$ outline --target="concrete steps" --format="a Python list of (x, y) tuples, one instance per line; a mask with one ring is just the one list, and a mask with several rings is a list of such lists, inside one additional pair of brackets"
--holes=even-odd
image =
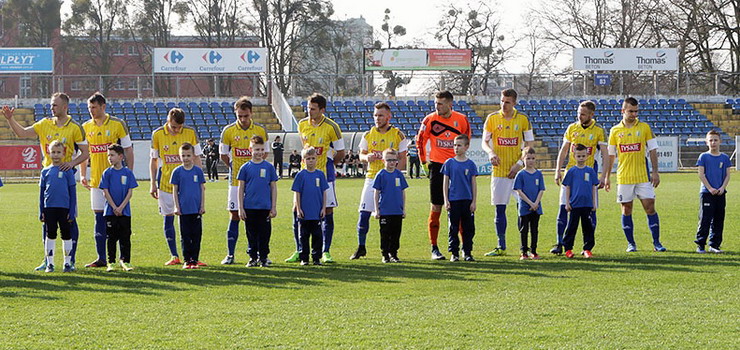
[(723, 132), (731, 136), (737, 135), (740, 131), (740, 116), (734, 115), (731, 108), (724, 104), (699, 103), (695, 103), (691, 105), (700, 113), (704, 115), (714, 124), (721, 128)]

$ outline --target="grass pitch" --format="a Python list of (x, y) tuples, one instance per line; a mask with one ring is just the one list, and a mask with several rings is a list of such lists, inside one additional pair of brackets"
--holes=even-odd
[[(78, 272), (45, 274), (31, 271), (42, 261), (41, 228), (37, 218), (38, 186), (9, 184), (0, 189), (2, 228), (0, 236), (0, 348), (34, 349), (69, 348), (195, 349), (298, 348), (557, 348), (573, 347), (618, 348), (737, 348), (740, 258), (738, 180), (730, 181), (723, 255), (699, 255), (693, 252), (698, 208), (698, 180), (695, 174), (663, 174), (657, 202), (666, 253), (653, 253), (645, 216), (636, 203), (635, 234), (640, 252), (627, 255), (614, 192), (602, 194), (593, 260), (567, 259), (546, 253), (554, 242), (558, 192), (550, 174), (545, 174), (548, 188), (543, 200), (545, 213), (540, 222), (540, 261), (518, 261), (515, 205), (508, 208), (508, 257), (483, 257), (496, 243), (488, 189), (489, 178), (480, 176), (474, 263), (430, 262), (426, 225), (428, 210), (428, 180), (411, 180), (400, 253), (403, 264), (380, 263), (378, 225), (373, 219), (368, 240), (369, 258), (354, 261), (347, 260), (356, 247), (356, 209), (363, 180), (340, 179), (337, 184), (340, 206), (335, 212), (336, 230), (332, 252), (337, 264), (320, 267), (303, 267), (282, 262), (294, 249), (291, 228), (289, 180), (280, 180), (278, 216), (273, 223), (272, 268), (246, 268), (246, 241), (242, 223), (236, 266), (219, 266), (226, 251), (226, 181), (207, 184), (207, 209), (201, 258), (212, 266), (196, 271), (162, 266), (169, 256), (162, 234), (162, 219), (157, 214), (156, 201), (148, 196), (148, 183), (141, 183), (133, 198), (132, 272), (85, 269), (84, 264), (96, 258), (87, 190), (79, 187), (80, 229)], [(446, 225), (443, 220), (439, 245), (445, 250)]]

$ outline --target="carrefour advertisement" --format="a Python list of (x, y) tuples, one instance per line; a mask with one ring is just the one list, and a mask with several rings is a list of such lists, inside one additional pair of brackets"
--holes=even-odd
[(153, 73), (265, 73), (267, 69), (268, 52), (266, 48), (154, 48), (153, 53)]
[(53, 73), (54, 60), (52, 48), (0, 48), (0, 73)]
[(471, 70), (472, 60), (472, 51), (464, 49), (383, 49), (365, 48), (364, 63), (364, 67), (365, 71), (399, 70), (435, 70), (439, 71), (452, 70)]

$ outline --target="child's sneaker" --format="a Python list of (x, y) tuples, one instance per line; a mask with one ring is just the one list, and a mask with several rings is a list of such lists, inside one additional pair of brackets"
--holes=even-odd
[(629, 243), (628, 244), (626, 251), (626, 252), (630, 253), (633, 252), (637, 252), (637, 248), (635, 244)]
[(697, 246), (696, 252), (700, 254), (704, 254), (707, 253), (704, 246)]
[(711, 247), (710, 245), (709, 252), (711, 253), (720, 254), (725, 252), (721, 250), (722, 249)]
[(390, 263), (390, 259), (388, 255), (383, 255), (381, 260), (383, 264), (387, 263)]
[(134, 269), (132, 265), (129, 263), (123, 262), (125, 261), (120, 261), (120, 265), (121, 265), (124, 271), (130, 271)]
[(530, 259), (534, 260), (538, 260), (542, 258), (536, 253), (531, 253), (530, 255)]
[(197, 262), (192, 262), (189, 264), (190, 268), (191, 269), (199, 269), (200, 267)]
[(233, 255), (227, 255), (221, 262), (222, 265), (229, 265), (234, 264), (235, 260)]
[(260, 260), (260, 266), (263, 267), (270, 267), (272, 265), (272, 261), (268, 260), (270, 259)]
[(178, 265), (182, 263), (178, 256), (172, 256), (171, 259), (164, 263), (165, 266), (169, 266)]
[(96, 260), (92, 262), (85, 265), (86, 269), (87, 268), (106, 267), (106, 262), (101, 260)]
[(114, 263), (108, 263), (107, 266), (106, 271), (109, 272), (114, 271), (115, 269), (116, 264)]
[(663, 247), (661, 243), (658, 243), (654, 244), (654, 251), (657, 252), (664, 252), (668, 250), (664, 247)]
[(586, 258), (592, 258), (593, 256), (592, 252), (589, 250), (585, 250), (581, 252), (581, 255), (583, 255), (585, 259)]
[(529, 259), (529, 255), (526, 253), (522, 253), (520, 256), (519, 260), (527, 260)]
[(309, 265), (309, 261), (300, 261), (300, 265), (302, 266), (306, 266)]
[(563, 249), (562, 245), (558, 244), (557, 244), (553, 246), (553, 247), (550, 251), (550, 253), (558, 255), (562, 254), (563, 250)]
[(197, 261), (196, 264), (197, 266), (202, 267), (206, 267), (209, 266), (205, 263), (201, 261)]
[(255, 267), (259, 266), (259, 264), (258, 260), (254, 259), (250, 259), (246, 265), (246, 267)]
[(472, 262), (476, 261), (471, 254), (464, 254), (464, 261), (471, 262)]
[(187, 263), (185, 263), (182, 265), (182, 269), (191, 269), (190, 264), (186, 262)]
[(321, 261), (319, 260), (315, 260), (314, 262), (313, 260), (313, 265), (319, 266), (323, 265)]
[(324, 252), (322, 255), (321, 262), (326, 263), (334, 263), (334, 261), (332, 257), (329, 252)]
[(571, 259), (574, 257), (574, 252), (573, 254), (572, 250), (567, 250), (565, 253), (566, 258)]
[(450, 258), (450, 262), (458, 262), (459, 260), (459, 255), (454, 253), (452, 253)]
[(401, 261), (396, 254), (391, 254), (389, 259), (391, 263), (400, 263)]

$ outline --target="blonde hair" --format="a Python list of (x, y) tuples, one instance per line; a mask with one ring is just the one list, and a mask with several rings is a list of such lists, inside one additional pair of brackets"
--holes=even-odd
[(56, 140), (51, 141), (48, 146), (49, 149), (56, 147), (60, 147), (64, 148), (65, 147), (63, 143), (61, 141), (54, 139)]
[(383, 157), (384, 157), (387, 155), (398, 155), (398, 151), (392, 148), (386, 148), (382, 153)]

